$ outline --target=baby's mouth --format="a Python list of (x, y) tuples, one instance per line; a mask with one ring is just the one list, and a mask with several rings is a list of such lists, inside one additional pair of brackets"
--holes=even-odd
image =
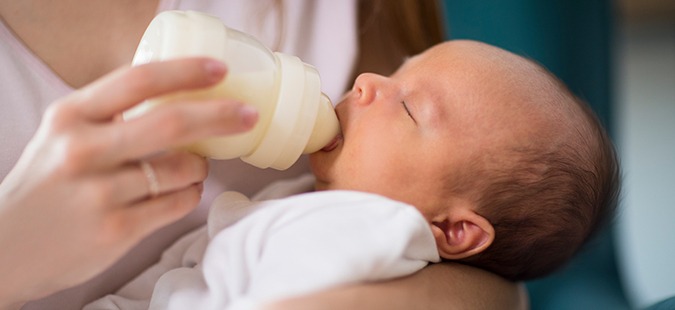
[(328, 152), (329, 152), (335, 149), (343, 139), (342, 133), (340, 133), (334, 137), (326, 146), (321, 149), (321, 151)]

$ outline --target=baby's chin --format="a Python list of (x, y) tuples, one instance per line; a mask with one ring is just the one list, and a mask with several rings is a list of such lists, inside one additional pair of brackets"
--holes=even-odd
[(326, 183), (317, 179), (315, 182), (314, 187), (314, 191), (324, 191), (329, 190), (331, 189), (328, 183)]
[(327, 174), (327, 165), (329, 165), (327, 156), (326, 156), (325, 152), (319, 151), (314, 153), (309, 154), (309, 159), (310, 169), (312, 173), (316, 179), (320, 179)]
[(330, 185), (332, 184), (331, 180), (332, 180), (333, 169), (335, 160), (339, 152), (339, 151), (335, 149), (330, 151), (320, 151), (313, 153), (309, 154), (309, 159), (310, 169), (316, 180), (316, 190), (324, 190), (331, 189)]

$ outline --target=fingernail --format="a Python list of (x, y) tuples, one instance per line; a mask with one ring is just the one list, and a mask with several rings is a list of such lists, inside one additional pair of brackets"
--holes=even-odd
[(240, 117), (242, 124), (248, 128), (252, 127), (257, 122), (258, 118), (258, 111), (254, 108), (248, 105), (244, 105), (240, 107), (239, 112)]
[(214, 82), (220, 80), (225, 74), (227, 70), (225, 64), (217, 60), (210, 60), (206, 62), (204, 66), (206, 71)]

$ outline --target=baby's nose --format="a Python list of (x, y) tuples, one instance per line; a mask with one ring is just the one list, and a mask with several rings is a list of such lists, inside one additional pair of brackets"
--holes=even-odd
[(358, 103), (365, 104), (369, 104), (373, 102), (380, 94), (384, 89), (387, 83), (388, 78), (377, 74), (371, 73), (363, 73), (358, 76), (355, 81), (354, 86), (352, 91), (354, 92)]

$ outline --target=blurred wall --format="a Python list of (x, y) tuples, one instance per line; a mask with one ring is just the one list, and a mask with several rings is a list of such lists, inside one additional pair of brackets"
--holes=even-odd
[(451, 39), (474, 39), (493, 44), (538, 61), (560, 78), (578, 95), (587, 100), (596, 110), (607, 125), (611, 126), (611, 112), (610, 67), (611, 63), (610, 46), (613, 10), (609, 0), (494, 0), (469, 1), (462, 0), (445, 0), (448, 23), (448, 31)]
[(617, 140), (623, 163), (625, 188), (622, 209), (618, 221), (616, 239), (619, 269), (627, 295), (633, 306), (641, 308), (675, 295), (675, 224), (675, 112), (675, 0), (620, 0), (621, 13), (616, 38), (616, 98), (615, 119)]

